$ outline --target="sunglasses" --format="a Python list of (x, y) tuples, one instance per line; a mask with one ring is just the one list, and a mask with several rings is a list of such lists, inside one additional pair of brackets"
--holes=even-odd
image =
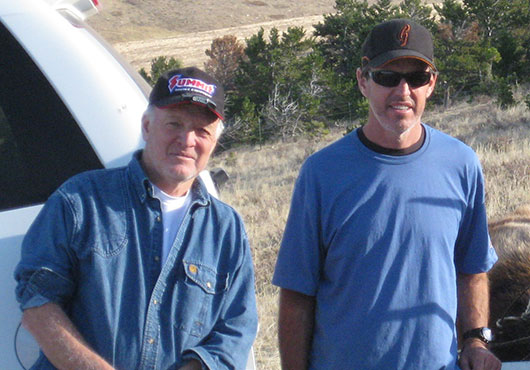
[(378, 84), (385, 87), (395, 87), (399, 85), (402, 79), (405, 79), (409, 86), (413, 88), (417, 88), (426, 85), (430, 82), (432, 76), (432, 72), (422, 71), (417, 71), (405, 73), (401, 73), (393, 71), (385, 70), (377, 70), (375, 71), (369, 71), (368, 74), (373, 81)]

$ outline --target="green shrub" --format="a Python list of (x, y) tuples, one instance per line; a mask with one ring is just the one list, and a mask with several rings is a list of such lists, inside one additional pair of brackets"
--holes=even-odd
[(164, 56), (160, 56), (151, 60), (150, 74), (148, 74), (143, 67), (139, 70), (139, 74), (152, 86), (153, 86), (161, 75), (166, 72), (173, 69), (182, 68), (182, 62), (179, 60), (172, 57), (168, 59), (168, 58)]

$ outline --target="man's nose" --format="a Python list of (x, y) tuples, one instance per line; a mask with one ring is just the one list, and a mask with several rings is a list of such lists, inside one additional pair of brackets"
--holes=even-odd
[(411, 89), (409, 83), (403, 78), (401, 78), (399, 84), (396, 88), (400, 91), (405, 95), (409, 95)]
[(195, 132), (194, 130), (188, 129), (184, 129), (179, 133), (179, 137), (178, 137), (180, 142), (187, 147), (192, 146), (195, 144), (196, 137)]

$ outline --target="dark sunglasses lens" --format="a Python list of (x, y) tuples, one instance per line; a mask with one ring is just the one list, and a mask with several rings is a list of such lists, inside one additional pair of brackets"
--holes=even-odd
[(394, 87), (398, 85), (399, 85), (402, 76), (399, 73), (391, 71), (374, 71), (370, 73), (373, 80), (373, 81), (382, 86), (387, 87)]
[(420, 87), (425, 85), (428, 84), (431, 78), (431, 73), (429, 72), (422, 71), (418, 71), (416, 72), (412, 72), (404, 75), (404, 77), (408, 84), (412, 87)]
[(387, 87), (394, 87), (398, 86), (403, 77), (409, 85), (414, 88), (419, 87), (426, 85), (430, 81), (431, 77), (431, 73), (424, 71), (419, 71), (402, 74), (397, 72), (391, 71), (372, 71), (370, 74), (374, 82), (382, 86)]

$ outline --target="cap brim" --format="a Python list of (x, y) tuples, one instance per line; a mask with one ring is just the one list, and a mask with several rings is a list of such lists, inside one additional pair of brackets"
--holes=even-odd
[(167, 109), (177, 105), (186, 104), (191, 104), (201, 106), (206, 108), (216, 115), (220, 119), (224, 122), (224, 118), (222, 114), (218, 112), (215, 108), (207, 104), (192, 100), (191, 97), (171, 96), (160, 100), (153, 104), (157, 107), (163, 109)]
[(434, 71), (438, 71), (437, 70), (432, 60), (431, 60), (422, 54), (412, 50), (402, 49), (398, 50), (393, 50), (382, 54), (369, 61), (365, 66), (376, 67), (381, 67), (395, 60), (409, 58), (419, 60), (425, 63), (431, 67)]

